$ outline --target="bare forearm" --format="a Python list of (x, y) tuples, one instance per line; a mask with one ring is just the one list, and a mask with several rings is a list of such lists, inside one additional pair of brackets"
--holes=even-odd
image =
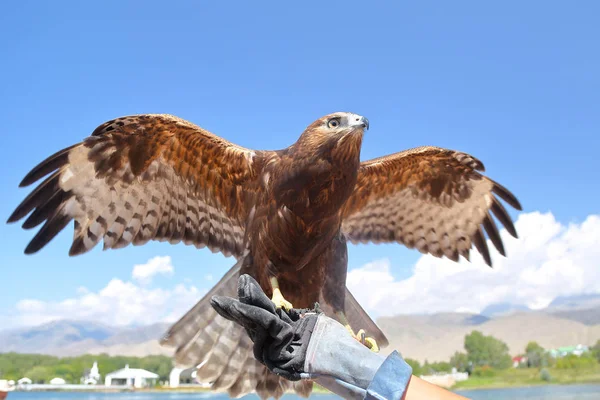
[(413, 375), (411, 378), (404, 397), (403, 400), (421, 400), (425, 399), (430, 400), (461, 400), (468, 399), (464, 397), (430, 383)]

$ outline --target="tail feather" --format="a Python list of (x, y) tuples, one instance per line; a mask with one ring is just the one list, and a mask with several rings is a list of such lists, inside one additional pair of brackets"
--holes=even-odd
[[(245, 370), (244, 367), (251, 353), (246, 350), (251, 347), (249, 339), (245, 331), (239, 342), (239, 347), (234, 348), (227, 364), (213, 382), (212, 387), (215, 390), (229, 390), (240, 378), (240, 376), (244, 374)], [(210, 365), (210, 360), (206, 363)]]
[(275, 397), (273, 398), (278, 399), (292, 386), (291, 381), (286, 380), (275, 375), (266, 369), (263, 373), (262, 378), (259, 382), (256, 388), (256, 393), (264, 400), (270, 397)]
[(247, 352), (247, 360), (236, 381), (228, 390), (229, 395), (234, 398), (240, 397), (255, 390), (256, 388), (256, 382), (258, 382), (264, 368), (264, 367), (254, 359), (251, 352)]
[(202, 366), (197, 369), (197, 379), (202, 382), (216, 382), (223, 374), (236, 350), (239, 349), (246, 351), (250, 347), (247, 345), (243, 347), (242, 334), (247, 335), (243, 328), (237, 326), (234, 322), (226, 321), (231, 323), (220, 333), (218, 340), (211, 350)]
[(162, 345), (179, 349), (183, 346), (190, 344), (194, 336), (196, 336), (201, 332), (198, 328), (207, 326), (211, 320), (206, 317), (216, 315), (216, 313), (210, 304), (210, 298), (214, 295), (236, 296), (238, 280), (243, 259), (242, 257), (221, 279), (203, 298), (176, 323), (171, 327), (161, 340)]
[(302, 397), (307, 398), (309, 397), (312, 392), (313, 386), (313, 381), (301, 380), (293, 382), (293, 388), (296, 393), (297, 394)]
[(214, 295), (237, 297), (237, 287), (240, 270), (245, 258), (241, 258), (225, 275), (195, 306), (170, 328), (161, 341), (162, 345), (175, 348), (175, 364), (180, 367), (193, 367), (198, 366), (197, 379), (202, 382), (211, 382), (214, 390), (227, 391), (231, 397), (239, 397), (254, 391), (263, 399), (273, 397), (277, 399), (290, 389), (307, 398), (312, 389), (312, 382), (294, 384), (272, 373), (253, 357), (252, 343), (244, 329), (240, 326), (219, 316), (210, 304), (210, 298)]

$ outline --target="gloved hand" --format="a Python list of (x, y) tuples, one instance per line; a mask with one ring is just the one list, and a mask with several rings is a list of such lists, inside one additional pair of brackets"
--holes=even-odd
[(320, 312), (317, 304), (313, 310), (289, 310), (277, 309), (253, 278), (248, 275), (240, 275), (238, 293), (239, 300), (221, 296), (213, 296), (210, 303), (220, 315), (241, 325), (245, 328), (254, 344), (253, 351), (257, 360), (262, 363), (273, 372), (290, 380), (311, 379), (342, 397), (353, 399), (373, 398), (382, 399), (400, 399), (405, 392), (412, 373), (411, 367), (395, 352), (386, 358), (371, 351), (354, 339), (342, 325)]

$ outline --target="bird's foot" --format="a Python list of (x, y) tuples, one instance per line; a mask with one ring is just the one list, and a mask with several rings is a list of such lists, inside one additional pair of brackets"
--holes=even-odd
[(293, 308), (293, 307), (292, 303), (291, 303), (284, 298), (281, 292), (278, 288), (274, 289), (273, 290), (273, 295), (271, 301), (275, 304), (276, 308), (280, 308), (284, 309), (288, 311)]
[(293, 307), (292, 303), (286, 300), (282, 294), (279, 288), (279, 284), (277, 278), (273, 277), (269, 279), (272, 287), (273, 295), (271, 301), (275, 304), (276, 308), (281, 308), (287, 311), (291, 310)]
[(361, 329), (355, 334), (347, 318), (343, 312), (338, 312), (337, 315), (340, 321), (345, 327), (349, 332), (352, 337), (361, 343), (374, 352), (379, 352), (379, 347), (375, 339), (371, 337), (366, 336), (366, 332), (362, 329)]
[(379, 347), (375, 339), (371, 337), (366, 336), (366, 332), (362, 329), (360, 329), (355, 335), (349, 325), (345, 327), (350, 331), (350, 332), (353, 337), (358, 341), (374, 352), (378, 353), (379, 351)]

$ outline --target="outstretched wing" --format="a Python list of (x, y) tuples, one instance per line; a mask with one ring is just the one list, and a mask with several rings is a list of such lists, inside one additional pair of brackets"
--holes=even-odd
[(59, 233), (71, 220), (75, 220), (73, 241), (69, 255), (85, 254), (103, 239), (104, 249), (125, 247), (129, 244), (140, 245), (152, 240), (187, 243), (236, 256), (242, 255), (245, 222), (257, 185), (257, 161), (266, 153), (253, 151), (235, 145), (193, 124), (173, 116), (149, 114), (123, 117), (104, 123), (82, 142), (58, 152), (36, 166), (23, 180), (20, 186), (28, 186), (49, 174), (18, 207), (7, 222), (16, 222), (32, 212), (22, 226), (29, 229), (44, 223), (24, 252), (28, 254), (37, 252)]
[(515, 196), (502, 186), (481, 174), (484, 170), (483, 164), (470, 155), (451, 150), (433, 147), (421, 147), (361, 163), (357, 184), (354, 192), (343, 209), (342, 229), (352, 243), (363, 242), (399, 242), (410, 248), (416, 248), (423, 253), (429, 253), (437, 257), (445, 256), (457, 262), (460, 254), (469, 260), (469, 252), (473, 243), (490, 267), (491, 259), (483, 231), (482, 225), (498, 252), (505, 256), (504, 248), (497, 228), (490, 214), (490, 210), (513, 237), (518, 237), (509, 215), (496, 196), (500, 197), (514, 208), (521, 210), (521, 206)]

